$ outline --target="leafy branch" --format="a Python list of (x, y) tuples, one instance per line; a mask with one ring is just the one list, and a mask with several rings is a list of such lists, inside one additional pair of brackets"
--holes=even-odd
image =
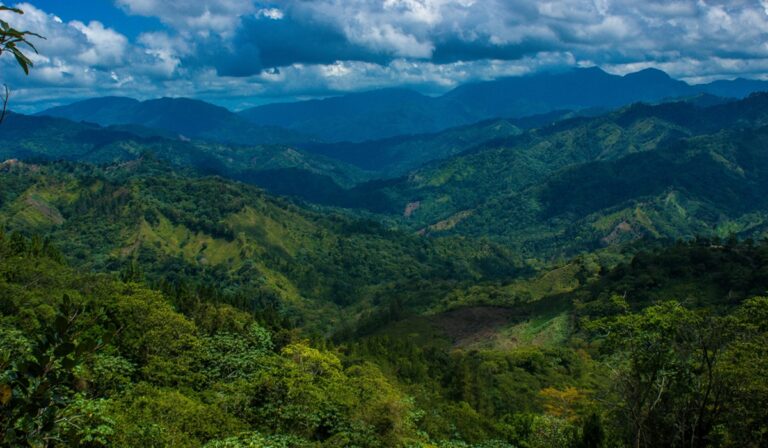
[[(25, 45), (32, 49), (37, 54), (37, 48), (28, 40), (28, 37), (35, 37), (45, 39), (44, 37), (36, 33), (29, 31), (20, 31), (10, 26), (8, 22), (0, 19), (0, 55), (5, 52), (10, 52), (14, 56), (18, 63), (27, 75), (29, 74), (29, 69), (33, 66), (33, 62), (25, 55), (19, 47), (21, 45)], [(19, 14), (23, 14), (22, 10), (5, 6), (0, 6), (0, 11), (7, 11)]]
[[(37, 47), (27, 39), (30, 37), (36, 37), (42, 39), (46, 38), (34, 32), (28, 31), (21, 31), (14, 28), (5, 20), (0, 19), (0, 57), (3, 53), (8, 52), (12, 54), (27, 76), (34, 62), (21, 50), (24, 46), (28, 47), (37, 54)], [(3, 103), (0, 115), (0, 123), (2, 123), (6, 115), (8, 102), (10, 94), (8, 87), (4, 85), (4, 93), (0, 99)], [(24, 14), (21, 9), (4, 6), (0, 6), (0, 12), (6, 11), (18, 14)]]

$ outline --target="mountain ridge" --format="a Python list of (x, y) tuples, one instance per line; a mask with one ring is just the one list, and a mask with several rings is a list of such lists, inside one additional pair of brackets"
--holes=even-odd
[[(708, 84), (692, 85), (672, 78), (661, 70), (650, 68), (621, 76), (611, 74), (597, 67), (591, 67), (558, 72), (548, 72), (463, 84), (439, 96), (430, 96), (405, 88), (389, 88), (358, 92), (322, 99), (268, 104), (235, 112), (199, 100), (180, 98), (163, 98), (141, 102), (123, 97), (106, 97), (82, 101), (41, 111), (38, 115), (53, 115), (79, 121), (93, 121), (102, 125), (138, 124), (186, 133), (191, 137), (225, 140), (239, 133), (236, 143), (292, 143), (317, 139), (330, 143), (343, 142), (359, 142), (410, 134), (432, 133), (493, 118), (518, 118), (561, 110), (610, 109), (641, 101), (653, 103), (666, 100), (707, 94), (739, 99), (757, 91), (768, 90), (768, 81), (739, 79), (716, 81)], [(181, 122), (169, 121), (168, 115), (186, 117)], [(245, 122), (258, 128), (249, 129)]]
[(103, 97), (83, 101), (38, 112), (35, 116), (52, 116), (78, 122), (83, 121), (96, 123), (102, 126), (123, 125), (136, 125), (164, 130), (187, 138), (202, 139), (239, 144), (288, 144), (314, 139), (295, 131), (289, 131), (272, 126), (261, 126), (245, 121), (236, 114), (223, 107), (200, 100), (188, 98), (163, 98), (141, 101), (123, 97)]

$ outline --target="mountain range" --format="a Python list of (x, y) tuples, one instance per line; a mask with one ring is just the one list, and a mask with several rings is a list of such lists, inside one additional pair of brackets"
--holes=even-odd
[(264, 105), (234, 113), (222, 108), (194, 100), (166, 98), (141, 102), (127, 98), (106, 97), (89, 100), (45, 110), (39, 114), (97, 123), (102, 125), (133, 124), (166, 130), (193, 138), (204, 138), (233, 143), (293, 143), (310, 141), (337, 142), (347, 141), (358, 142), (410, 134), (432, 133), (493, 118), (519, 118), (562, 110), (606, 110), (641, 101), (652, 103), (707, 94), (732, 98), (742, 98), (756, 91), (768, 90), (768, 82), (742, 79), (694, 85), (673, 79), (660, 70), (648, 69), (623, 76), (609, 74), (598, 68), (589, 68), (557, 73), (544, 73), (462, 85), (443, 95), (434, 97), (403, 89), (389, 89), (350, 94), (325, 99)]
[(517, 248), (540, 255), (595, 249), (619, 241), (640, 238), (689, 238), (697, 234), (724, 234), (760, 235), (768, 222), (761, 197), (766, 190), (764, 150), (768, 116), (768, 94), (754, 94), (746, 99), (707, 107), (681, 102), (652, 105), (637, 104), (597, 117), (577, 117), (515, 135), (490, 140), (444, 160), (431, 162), (401, 178), (362, 184), (330, 199), (349, 207), (360, 207), (401, 217), (401, 221), (424, 234), (453, 234), (502, 238)]
[(639, 102), (659, 102), (665, 100), (708, 94), (742, 98), (756, 91), (768, 90), (768, 82), (739, 80), (725, 81), (695, 86), (673, 79), (660, 70), (649, 69), (623, 76), (611, 75), (598, 68), (588, 68), (559, 73), (548, 73), (506, 78), (460, 86), (442, 96), (430, 97), (403, 90), (388, 90), (347, 95), (342, 97), (295, 103), (265, 105), (243, 111), (239, 114), (257, 124), (279, 126), (315, 135), (326, 141), (359, 141), (405, 134), (433, 132), (492, 118), (518, 118), (561, 110), (608, 109)]
[[(688, 238), (698, 234), (758, 236), (768, 223), (761, 200), (765, 179), (760, 151), (768, 121), (768, 94), (754, 94), (740, 101), (703, 97), (657, 104), (636, 103), (607, 113), (559, 111), (520, 119), (494, 119), (437, 132), (356, 143), (301, 143), (296, 146), (274, 145), (239, 146), (161, 136), (137, 125), (104, 127), (49, 117), (9, 116), (10, 125), (0, 130), (0, 153), (5, 158), (65, 160), (105, 163), (130, 161), (149, 153), (179, 168), (191, 168), (202, 174), (215, 174), (261, 186), (274, 193), (292, 196), (325, 206), (345, 207), (353, 213), (376, 213), (401, 227), (432, 236), (447, 235), (493, 238), (534, 257), (567, 255), (645, 238)], [(697, 181), (702, 175), (710, 180), (704, 185)]]
[(65, 118), (73, 121), (93, 123), (104, 126), (119, 125), (133, 125), (164, 131), (166, 135), (178, 136), (191, 139), (202, 139), (235, 144), (267, 144), (294, 143), (312, 139), (296, 131), (289, 131), (273, 126), (260, 126), (249, 122), (224, 108), (202, 101), (185, 98), (165, 98), (143, 101), (122, 97), (100, 97), (49, 109), (42, 112), (37, 115)]
[[(0, 127), (0, 159), (18, 158), (29, 160), (65, 160), (100, 164), (124, 162), (141, 157), (149, 153), (175, 167), (193, 168), (204, 174), (221, 175), (237, 179), (257, 179), (270, 177), (270, 172), (291, 169), (299, 170), (305, 177), (320, 176), (336, 185), (350, 187), (370, 177), (366, 172), (341, 161), (299, 150), (291, 146), (274, 144), (238, 145), (180, 138), (170, 133), (136, 125), (103, 127), (92, 123), (71, 121), (55, 117), (8, 114), (8, 126)], [(283, 191), (279, 193), (292, 194), (291, 190)]]

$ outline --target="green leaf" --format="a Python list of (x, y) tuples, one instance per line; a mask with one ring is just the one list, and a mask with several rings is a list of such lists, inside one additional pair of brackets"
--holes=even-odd
[(19, 14), (24, 14), (23, 10), (16, 8), (5, 6), (0, 6), (0, 11), (8, 11), (13, 12)]
[(57, 356), (61, 357), (66, 356), (72, 353), (75, 349), (75, 345), (71, 343), (67, 342), (60, 345), (54, 350), (54, 354)]
[(72, 370), (77, 364), (77, 360), (71, 357), (67, 357), (62, 360), (62, 367), (67, 370)]
[(58, 315), (56, 319), (54, 325), (56, 330), (59, 334), (63, 334), (66, 332), (69, 325), (68, 319), (62, 315)]
[(78, 344), (76, 352), (78, 356), (93, 350), (97, 347), (98, 343), (97, 341), (91, 338), (89, 338), (84, 340)]

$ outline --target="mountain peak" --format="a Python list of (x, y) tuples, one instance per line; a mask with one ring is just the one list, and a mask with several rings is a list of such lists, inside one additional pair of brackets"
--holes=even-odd
[(592, 74), (608, 74), (603, 69), (597, 66), (592, 66), (590, 67), (577, 68), (573, 70), (576, 71), (583, 73)]
[(650, 81), (668, 81), (672, 79), (667, 73), (661, 70), (654, 68), (647, 68), (636, 72), (627, 74), (623, 77), (626, 79), (640, 79)]

